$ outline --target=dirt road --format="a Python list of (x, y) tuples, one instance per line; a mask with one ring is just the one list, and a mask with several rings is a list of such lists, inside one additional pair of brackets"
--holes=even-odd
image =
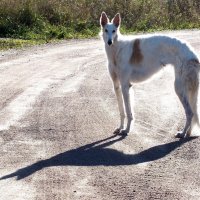
[[(174, 74), (170, 68), (164, 70), (150, 82), (134, 85), (135, 111), (135, 124), (130, 134), (126, 137), (116, 136), (112, 134), (119, 122), (118, 111), (115, 97), (107, 70), (103, 44), (101, 40), (84, 40), (82, 41), (72, 41), (31, 48), (26, 50), (15, 51), (1, 53), (0, 62), (0, 192), (0, 200), (103, 200), (162, 199), (173, 200), (178, 199), (189, 200), (200, 199), (200, 138), (179, 141), (173, 137), (176, 131), (181, 129), (184, 124), (184, 113), (173, 88)], [(181, 31), (166, 33), (189, 41), (200, 56), (200, 31)]]

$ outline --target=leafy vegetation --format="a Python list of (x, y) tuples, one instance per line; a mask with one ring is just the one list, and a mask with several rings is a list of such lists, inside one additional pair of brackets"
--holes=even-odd
[(42, 40), (36, 41), (38, 40), (29, 40), (15, 39), (9, 38), (5, 39), (7, 38), (3, 38), (1, 39), (0, 40), (0, 50), (5, 50), (13, 48), (20, 48), (34, 45), (39, 44), (41, 44), (45, 42)]
[[(120, 12), (123, 18), (123, 23), (122, 30), (125, 32), (142, 32), (169, 29), (179, 29), (200, 28), (200, 0), (116, 0), (104, 0), (100, 1), (94, 0), (18, 0), (0, 0), (0, 37), (5, 38), (22, 39), (15, 42), (20, 44), (26, 43), (25, 40), (42, 41), (47, 42), (53, 39), (60, 39), (83, 38), (93, 37), (97, 35), (99, 31), (99, 18), (102, 11), (106, 11), (112, 18), (116, 12)], [(7, 43), (8, 44), (14, 43), (16, 40), (2, 40), (0, 45)]]

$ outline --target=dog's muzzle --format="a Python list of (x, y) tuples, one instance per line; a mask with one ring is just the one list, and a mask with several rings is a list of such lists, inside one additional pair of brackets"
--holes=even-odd
[(108, 40), (108, 45), (110, 46), (112, 44), (112, 40)]

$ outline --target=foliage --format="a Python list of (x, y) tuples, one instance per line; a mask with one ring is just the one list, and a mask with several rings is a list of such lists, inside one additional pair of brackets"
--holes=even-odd
[(20, 48), (34, 45), (44, 43), (43, 41), (27, 40), (15, 39), (9, 38), (11, 39), (0, 39), (0, 50), (5, 50), (13, 48)]
[(103, 0), (99, 1), (95, 0), (20, 0), (0, 0), (0, 37), (18, 38), (28, 40), (43, 40), (48, 41), (52, 39), (78, 38), (93, 37), (97, 35), (99, 31), (99, 18), (102, 11), (104, 11), (113, 17), (115, 13), (120, 12), (123, 19), (122, 29), (128, 31), (141, 32), (168, 29), (175, 29), (200, 28), (200, 0)]

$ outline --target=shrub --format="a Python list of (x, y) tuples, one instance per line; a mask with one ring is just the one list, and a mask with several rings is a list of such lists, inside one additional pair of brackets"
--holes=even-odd
[(119, 0), (103, 0), (101, 1), (93, 0), (18, 0), (0, 0), (0, 37), (7, 37), (29, 39), (43, 39), (48, 40), (53, 38), (64, 39), (62, 38), (83, 37), (90, 37), (96, 35), (99, 29), (99, 17), (102, 11), (106, 11), (110, 17), (113, 17), (116, 12), (120, 12), (123, 18), (122, 29), (128, 31), (145, 31), (169, 29), (194, 28), (200, 28), (200, 0), (125, 0), (127, 1)]

